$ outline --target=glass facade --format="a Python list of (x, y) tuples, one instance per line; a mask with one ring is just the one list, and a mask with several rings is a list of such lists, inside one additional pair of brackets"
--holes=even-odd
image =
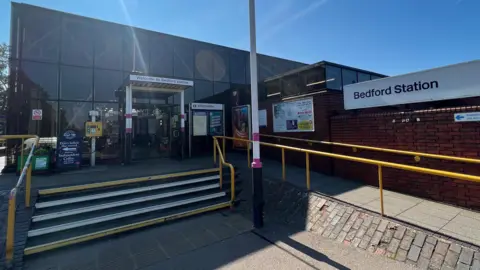
[[(105, 132), (109, 139), (109, 145), (114, 145), (119, 132), (118, 101), (115, 92), (131, 72), (138, 72), (150, 75), (194, 80), (194, 87), (185, 90), (185, 103), (199, 101), (232, 89), (233, 85), (248, 88), (250, 77), (248, 52), (150, 31), (73, 15), (25, 4), (12, 3), (11, 45), (12, 49), (11, 73), (12, 77), (9, 93), (9, 104), (7, 132), (11, 134), (32, 133), (47, 137), (54, 137), (66, 127), (75, 128), (83, 131), (85, 122), (89, 120), (88, 112), (93, 109), (100, 110)], [(259, 80), (303, 66), (305, 64), (258, 54), (258, 66)], [(163, 100), (155, 100), (155, 104), (180, 104), (180, 98), (178, 94)], [(43, 117), (41, 121), (31, 121), (32, 109), (43, 109)], [(266, 94), (263, 86), (258, 88)]]
[(307, 67), (302, 67), (297, 71), (293, 70), (281, 76), (275, 76), (266, 80), (264, 85), (267, 98), (276, 98), (292, 96), (313, 93), (325, 90), (335, 90), (342, 91), (344, 86), (350, 84), (386, 77), (382, 75), (370, 73), (367, 71), (363, 71), (327, 62), (320, 62)]

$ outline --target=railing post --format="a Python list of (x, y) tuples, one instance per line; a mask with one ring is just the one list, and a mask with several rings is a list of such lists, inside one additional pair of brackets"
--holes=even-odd
[(286, 176), (285, 159), (285, 149), (283, 148), (281, 148), (282, 165), (282, 180), (284, 181), (286, 180)]
[(310, 190), (310, 167), (309, 154), (307, 151), (306, 156), (306, 181), (307, 189)]
[(30, 207), (31, 189), (31, 182), (32, 166), (33, 168), (32, 162), (32, 158), (30, 159), (30, 163), (28, 166), (26, 178), (25, 189), (25, 203), (26, 207)]
[(251, 162), (250, 151), (251, 147), (250, 144), (252, 143), (248, 142), (247, 143), (247, 157), (248, 167), (251, 168)]
[(223, 137), (222, 142), (222, 147), (223, 157), (225, 161), (226, 161), (225, 142), (226, 144), (225, 140), (226, 141), (225, 137)]
[(10, 193), (9, 197), (8, 206), (7, 226), (6, 237), (6, 252), (5, 256), (7, 264), (8, 265), (10, 264), (13, 258), (14, 250), (14, 239), (15, 225), (16, 203), (16, 189), (14, 188)]
[(235, 200), (235, 172), (233, 166), (230, 166), (230, 170), (231, 176), (230, 175), (231, 181), (231, 203), (233, 206), (233, 204)]
[(218, 164), (216, 162), (217, 158), (217, 154), (216, 150), (217, 152), (216, 144), (217, 140), (214, 136), (213, 141), (213, 157), (214, 165)]
[(23, 169), (24, 163), (24, 150), (23, 152), (24, 148), (23, 150), (24, 144), (24, 138), (22, 138), (22, 141), (20, 149), (21, 153), (21, 158), (20, 165), (19, 169), (20, 167), (20, 173), (22, 169)]
[(378, 177), (379, 185), (380, 197), (381, 215), (384, 216), (384, 206), (383, 189), (383, 182), (382, 169), (381, 165), (378, 165)]

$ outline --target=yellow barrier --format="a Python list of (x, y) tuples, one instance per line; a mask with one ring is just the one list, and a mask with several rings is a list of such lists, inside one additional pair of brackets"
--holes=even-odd
[[(12, 262), (14, 253), (14, 245), (15, 223), (15, 216), (17, 208), (17, 198), (16, 200), (17, 191), (21, 189), (25, 178), (25, 207), (30, 207), (31, 181), (31, 177), (32, 165), (31, 163), (33, 154), (39, 142), (39, 137), (34, 135), (4, 135), (0, 136), (0, 140), (17, 139), (22, 139), (21, 150), (21, 162), (20, 164), (22, 169), (21, 174), (16, 184), (9, 193), (8, 210), (7, 224), (6, 237), (6, 252), (5, 254), (7, 266)], [(25, 163), (24, 162), (23, 148), (25, 139), (29, 138), (36, 138), (35, 142), (32, 147)]]
[[(283, 149), (282, 152), (289, 150), (298, 152), (302, 152), (306, 154), (306, 185), (308, 190), (310, 190), (310, 162), (309, 158), (310, 154), (335, 158), (378, 166), (378, 182), (380, 194), (380, 202), (381, 214), (384, 215), (383, 190), (383, 178), (382, 169), (385, 167), (426, 174), (458, 179), (473, 182), (480, 182), (480, 177), (478, 176), (433, 169), (419, 167), (371, 159), (343, 155), (300, 148), (283, 145), (261, 142), (260, 145)], [(221, 136), (216, 136), (214, 139), (220, 138), (224, 139), (251, 142), (251, 140)], [(285, 170), (285, 163), (283, 158), (284, 154), (282, 154), (282, 173), (284, 176)]]
[(381, 152), (391, 153), (396, 154), (413, 156), (415, 161), (419, 162), (421, 157), (436, 159), (453, 161), (471, 163), (480, 164), (480, 159), (467, 158), (451, 156), (434, 154), (424, 153), (420, 152), (408, 151), (392, 149), (367, 146), (326, 141), (322, 141), (296, 138), (272, 135), (260, 134), (261, 137), (274, 138), (281, 140), (288, 140), (306, 142), (310, 145), (314, 144), (312, 143), (320, 144), (338, 146), (350, 148), (355, 152), (359, 149)]
[(217, 160), (216, 155), (217, 157), (217, 152), (218, 150), (219, 159), (220, 181), (220, 187), (222, 190), (223, 184), (223, 166), (226, 165), (230, 170), (231, 198), (230, 203), (231, 207), (232, 207), (235, 200), (235, 172), (234, 168), (232, 164), (226, 162), (224, 157), (225, 155), (225, 139), (223, 139), (222, 146), (223, 144), (223, 149), (221, 149), (218, 141), (214, 136), (214, 162), (215, 164)]

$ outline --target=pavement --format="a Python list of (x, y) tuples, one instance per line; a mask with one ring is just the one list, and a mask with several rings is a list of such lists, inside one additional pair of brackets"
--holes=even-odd
[(125, 235), (106, 241), (92, 243), (43, 254), (36, 257), (28, 257), (25, 262), (24, 269), (116, 269), (240, 269), (402, 269), (414, 269), (414, 267), (368, 253), (330, 241), (324, 241), (322, 237), (305, 231), (297, 233), (285, 227), (273, 223), (259, 231), (252, 231), (250, 222), (238, 214), (229, 213), (224, 211), (205, 215)]
[[(410, 224), (421, 227), (428, 230), (478, 246), (480, 246), (480, 213), (478, 212), (420, 198), (396, 192), (384, 190), (384, 212), (386, 216)], [(379, 189), (376, 187), (368, 186), (359, 181), (353, 181), (325, 175), (311, 171), (311, 191), (327, 195), (352, 205), (357, 206), (372, 211), (376, 213), (380, 213), (380, 200)], [(286, 177), (287, 181), (301, 188), (306, 188), (306, 174), (304, 168), (287, 165), (286, 172)], [(277, 161), (268, 159), (262, 159), (263, 165), (263, 173), (264, 177), (281, 182), (282, 175), (281, 163)], [(247, 159), (245, 155), (237, 153), (230, 153), (227, 160), (232, 162), (236, 165), (245, 170), (247, 167)]]

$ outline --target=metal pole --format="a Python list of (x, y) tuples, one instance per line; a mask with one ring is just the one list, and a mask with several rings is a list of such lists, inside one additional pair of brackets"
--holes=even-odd
[(180, 159), (183, 160), (184, 154), (184, 150), (185, 130), (185, 110), (184, 95), (184, 91), (186, 90), (183, 90), (180, 94), (180, 112), (181, 118), (180, 125), (181, 129), (180, 144)]
[[(95, 166), (95, 162), (96, 154), (95, 156), (96, 148), (96, 138), (95, 136), (91, 138), (91, 167), (93, 167)], [(91, 119), (94, 124), (96, 121), (96, 111), (92, 111), (91, 114)]]
[(252, 168), (252, 185), (253, 189), (252, 193), (253, 197), (253, 221), (255, 229), (263, 227), (263, 209), (264, 203), (263, 192), (262, 165), (260, 157), (259, 132), (258, 113), (258, 93), (257, 70), (256, 39), (255, 12), (255, 0), (249, 0), (249, 13), (250, 35), (250, 58), (251, 98), (252, 120), (253, 157)]
[(125, 108), (126, 112), (125, 111), (126, 127), (126, 133), (125, 142), (126, 146), (125, 159), (125, 164), (129, 164), (131, 162), (132, 154), (131, 148), (132, 146), (132, 86), (131, 84), (126, 87), (126, 104)]

